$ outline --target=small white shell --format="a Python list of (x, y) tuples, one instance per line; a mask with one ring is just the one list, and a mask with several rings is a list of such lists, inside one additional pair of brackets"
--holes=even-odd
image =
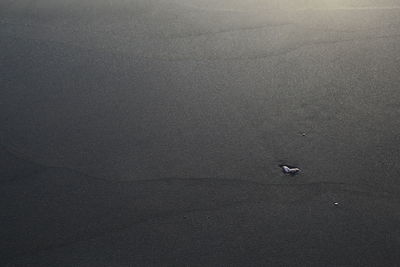
[(282, 168), (285, 173), (291, 174), (295, 174), (301, 171), (300, 170), (299, 168), (291, 168), (285, 165), (283, 165)]

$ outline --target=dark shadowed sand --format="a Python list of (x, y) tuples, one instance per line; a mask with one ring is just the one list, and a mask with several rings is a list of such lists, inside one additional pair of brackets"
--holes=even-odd
[[(5, 0), (0, 2), (0, 265), (11, 266), (357, 266), (400, 266), (400, 4), (393, 0), (327, 0), (323, 1), (217, 0)], [(300, 167), (303, 171), (294, 177), (284, 175), (279, 168), (280, 163)]]

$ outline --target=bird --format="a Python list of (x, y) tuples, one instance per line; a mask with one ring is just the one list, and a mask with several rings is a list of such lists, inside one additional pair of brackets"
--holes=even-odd
[(296, 167), (290, 167), (286, 165), (281, 165), (281, 167), (284, 173), (294, 175), (298, 173), (299, 171), (300, 173), (300, 169)]

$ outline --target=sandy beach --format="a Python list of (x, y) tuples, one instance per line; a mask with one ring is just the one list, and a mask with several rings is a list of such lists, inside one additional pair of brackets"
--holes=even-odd
[[(400, 87), (400, 4), (393, 0), (332, 0), (328, 1), (220, 0), (82, 0), (6, 0), (0, 2), (0, 237), (0, 266), (400, 266)], [(302, 171), (293, 176), (282, 173), (281, 164), (298, 167)]]

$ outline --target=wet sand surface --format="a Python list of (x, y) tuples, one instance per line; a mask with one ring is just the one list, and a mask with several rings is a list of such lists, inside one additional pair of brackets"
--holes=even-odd
[[(0, 175), (1, 207), (0, 234), (0, 265), (13, 266), (222, 266), (231, 265), (300, 266), (400, 266), (400, 148), (400, 2), (367, 0), (301, 1), (122, 0), (104, 1), (53, 0), (17, 1), (0, 1)], [(286, 176), (279, 167), (280, 163), (298, 167), (303, 171), (295, 176)]]

